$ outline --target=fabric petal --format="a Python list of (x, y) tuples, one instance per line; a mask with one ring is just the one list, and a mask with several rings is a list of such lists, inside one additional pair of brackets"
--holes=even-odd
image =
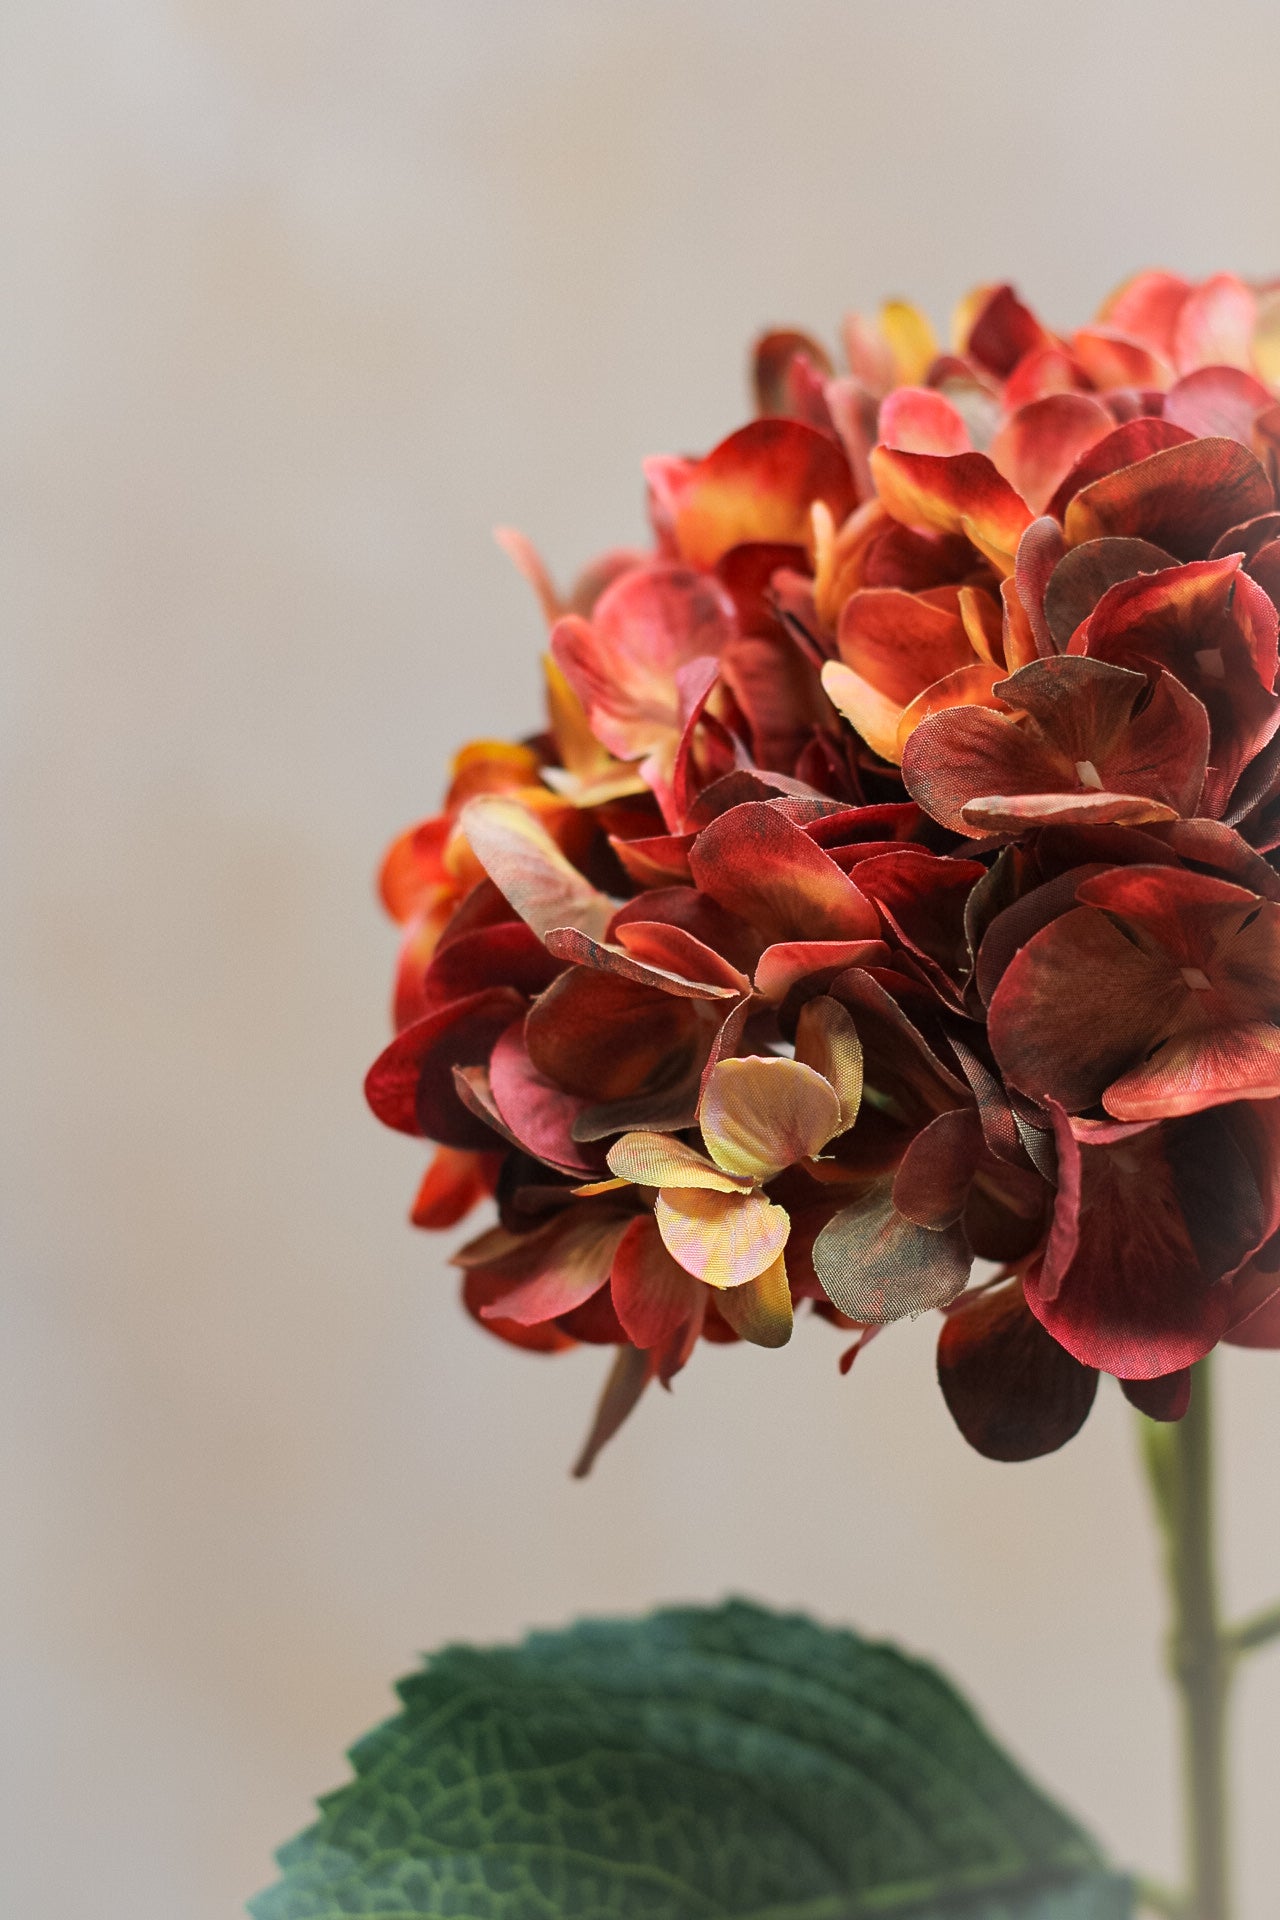
[(491, 988), (433, 1012), (401, 1032), (371, 1066), (365, 1082), (365, 1097), (376, 1116), (388, 1127), (413, 1135), (424, 1135), (446, 1145), (464, 1149), (492, 1149), (495, 1144), (491, 1129), (464, 1108), (454, 1088), (454, 1066), (477, 1066), (486, 1062), (498, 1037), (523, 1010), (523, 997), (510, 988)]
[(706, 1147), (715, 1163), (727, 1172), (767, 1183), (785, 1168), (820, 1152), (841, 1126), (840, 1101), (822, 1074), (794, 1059), (756, 1056), (722, 1060), (709, 1071), (699, 1107), (699, 1120)]
[(410, 1217), (413, 1225), (432, 1230), (448, 1229), (464, 1218), (478, 1202), (493, 1192), (500, 1160), (496, 1153), (472, 1151), (440, 1146), (432, 1158), (415, 1197)]
[(781, 1254), (791, 1227), (786, 1211), (757, 1192), (741, 1193), (668, 1187), (660, 1192), (654, 1213), (666, 1249), (688, 1273), (716, 1288), (732, 1288), (752, 1279), (772, 1265)]
[(614, 905), (573, 866), (536, 818), (520, 802), (501, 797), (482, 797), (469, 802), (462, 815), (461, 825), (478, 860), (523, 920), (542, 938), (553, 927), (572, 926), (594, 937), (603, 939)]
[(615, 1436), (632, 1412), (653, 1375), (648, 1355), (628, 1345), (620, 1348), (608, 1374), (586, 1441), (572, 1469), (573, 1477), (584, 1478), (589, 1474), (602, 1449)]
[(1275, 499), (1266, 473), (1253, 454), (1232, 439), (1202, 438), (1155, 453), (1134, 465), (1100, 478), (1075, 495), (1066, 510), (1064, 529), (1069, 547), (1100, 537), (1142, 537), (1187, 562), (1204, 557), (1224, 529), (1271, 509)]
[(899, 387), (890, 392), (881, 404), (878, 423), (879, 438), (887, 446), (913, 452), (947, 455), (967, 451), (971, 446), (969, 432), (961, 414), (942, 394), (933, 389), (918, 387)]
[(1193, 1389), (1191, 1369), (1183, 1369), (1147, 1380), (1122, 1380), (1120, 1384), (1127, 1400), (1149, 1419), (1161, 1422), (1175, 1422), (1183, 1418), (1189, 1407)]
[(983, 1146), (982, 1124), (975, 1109), (961, 1108), (942, 1113), (914, 1136), (893, 1178), (892, 1197), (895, 1209), (913, 1224), (936, 1231), (953, 1226), (962, 1217)]
[(780, 1254), (771, 1266), (740, 1286), (723, 1289), (716, 1295), (716, 1305), (720, 1314), (741, 1338), (755, 1345), (775, 1349), (788, 1344), (793, 1328), (793, 1304), (784, 1256)]
[(737, 430), (702, 459), (665, 470), (646, 462), (646, 472), (659, 483), (679, 554), (694, 567), (710, 568), (733, 547), (747, 541), (809, 545), (811, 507), (816, 500), (825, 503), (838, 526), (854, 508), (856, 497), (847, 459), (835, 439), (813, 427), (791, 419), (765, 417)]
[(808, 1000), (800, 1011), (795, 1038), (795, 1059), (816, 1072), (830, 1085), (838, 1101), (840, 1131), (847, 1131), (855, 1123), (862, 1100), (864, 1077), (863, 1051), (852, 1016), (842, 1004), (829, 995), (819, 994)]
[(1034, 401), (1013, 413), (998, 431), (989, 448), (991, 461), (1035, 515), (1041, 513), (1079, 457), (1114, 430), (1114, 419), (1100, 400), (1081, 393), (1055, 393)]
[(963, 534), (1001, 574), (1012, 573), (1018, 539), (1034, 515), (985, 454), (970, 452), (945, 456), (906, 452), (879, 445), (871, 453), (871, 467), (877, 493), (888, 513), (905, 524), (947, 534)]
[(820, 1282), (834, 1305), (851, 1319), (865, 1324), (881, 1324), (944, 1305), (958, 1295), (967, 1283), (972, 1257), (958, 1226), (934, 1233), (907, 1220), (893, 1205), (891, 1180), (881, 1180), (872, 1185), (860, 1198), (836, 1214), (819, 1233), (813, 1247), (813, 1263)]
[(1082, 1428), (1096, 1397), (1098, 1371), (1079, 1362), (1046, 1332), (1027, 1307), (1020, 1279), (1014, 1277), (965, 1295), (947, 1312), (939, 1339), (937, 1357), (938, 1378), (947, 1407), (966, 1441), (985, 1457), (1005, 1462), (1039, 1458), (1060, 1448)]
[(876, 939), (881, 929), (874, 909), (840, 867), (801, 830), (766, 802), (747, 802), (728, 811), (703, 830), (691, 851), (690, 864), (696, 883), (707, 895), (752, 924), (771, 942), (791, 939)]
[(697, 1313), (702, 1296), (702, 1285), (675, 1262), (665, 1248), (653, 1217), (646, 1215), (629, 1223), (614, 1252), (611, 1277), (613, 1304), (628, 1338), (637, 1348), (656, 1349), (664, 1348)]
[(735, 1170), (718, 1167), (704, 1155), (673, 1136), (656, 1132), (636, 1131), (623, 1135), (608, 1152), (607, 1161), (611, 1172), (633, 1184), (658, 1188), (702, 1189), (723, 1192), (750, 1192), (754, 1177), (740, 1174)]

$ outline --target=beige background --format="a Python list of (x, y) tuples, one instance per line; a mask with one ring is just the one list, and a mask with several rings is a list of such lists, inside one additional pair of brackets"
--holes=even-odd
[[(1021, 1470), (984, 1464), (954, 1437), (931, 1378), (931, 1326), (901, 1329), (839, 1379), (837, 1338), (814, 1326), (783, 1355), (706, 1351), (669, 1401), (648, 1403), (587, 1486), (565, 1479), (602, 1367), (595, 1352), (544, 1362), (488, 1342), (459, 1315), (443, 1247), (403, 1224), (422, 1154), (365, 1115), (358, 1083), (381, 1038), (394, 937), (373, 906), (370, 875), (384, 840), (435, 801), (451, 744), (531, 721), (539, 627), (528, 595), (488, 539), (495, 520), (525, 526), (560, 570), (640, 528), (639, 457), (708, 444), (741, 417), (744, 343), (761, 323), (796, 320), (831, 333), (843, 307), (910, 291), (940, 315), (970, 282), (1012, 272), (1050, 317), (1071, 323), (1134, 265), (1280, 270), (1280, 17), (1273, 5), (727, 4), (444, 4), (403, 0), (10, 0), (1, 9), (4, 734), (4, 1667), (0, 1909), (24, 1920), (214, 1920), (270, 1876), (270, 1847), (301, 1824), (420, 1647), (666, 1599), (743, 1591), (857, 1622), (940, 1656), (1020, 1753), (1123, 1854), (1170, 1864), (1173, 1790), (1155, 1558), (1124, 1411), (1111, 1390), (1067, 1453)], [(1235, 1354), (1226, 1361), (1228, 1591), (1240, 1607), (1280, 1591), (1280, 1358)], [(1247, 1920), (1275, 1913), (1280, 1653), (1249, 1677), (1237, 1742)]]

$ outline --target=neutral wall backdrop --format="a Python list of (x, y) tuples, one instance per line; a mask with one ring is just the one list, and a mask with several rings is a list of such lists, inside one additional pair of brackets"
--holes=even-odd
[[(640, 1413), (585, 1486), (565, 1478), (603, 1367), (596, 1351), (545, 1362), (487, 1341), (459, 1312), (444, 1246), (404, 1223), (423, 1154), (367, 1117), (359, 1079), (382, 1040), (394, 935), (375, 910), (370, 877), (385, 839), (435, 804), (451, 746), (474, 733), (525, 731), (535, 710), (538, 615), (488, 533), (496, 520), (523, 525), (560, 571), (641, 529), (640, 456), (706, 446), (742, 418), (745, 343), (761, 324), (794, 321), (831, 334), (843, 308), (909, 292), (941, 318), (970, 283), (1011, 274), (1049, 317), (1070, 325), (1137, 264), (1280, 271), (1280, 17), (1271, 0), (1073, 5), (469, 0), (9, 0), (0, 11), (3, 771), (5, 1685), (0, 1908), (25, 1920), (214, 1920), (271, 1876), (270, 1851), (344, 1775), (343, 1746), (391, 1707), (390, 1681), (446, 1637), (501, 1637), (582, 1612), (740, 1591), (855, 1623), (941, 1657), (1017, 1752), (1124, 1857), (1173, 1868), (1174, 1782), (1156, 1557), (1124, 1408), (1110, 1390), (1066, 1453), (1021, 1469), (983, 1463), (953, 1434), (932, 1378), (932, 1326), (900, 1328), (839, 1379), (837, 1338), (813, 1325), (782, 1355), (713, 1350)], [(1240, 1608), (1280, 1591), (1280, 1360), (1235, 1353), (1224, 1363), (1226, 1587)], [(1280, 1655), (1248, 1679), (1236, 1742), (1247, 1920), (1275, 1913)]]

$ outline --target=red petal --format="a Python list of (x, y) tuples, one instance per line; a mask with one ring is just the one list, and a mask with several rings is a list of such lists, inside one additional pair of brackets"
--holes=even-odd
[(840, 659), (900, 709), (944, 675), (972, 663), (975, 655), (956, 602), (942, 604), (896, 589), (865, 589), (852, 594), (841, 614), (838, 638)]
[(512, 1137), (534, 1158), (567, 1173), (581, 1175), (594, 1173), (600, 1165), (573, 1140), (572, 1127), (582, 1102), (539, 1073), (531, 1060), (524, 1039), (524, 1018), (513, 1022), (498, 1039), (489, 1061), (489, 1091), (500, 1118)]
[(887, 446), (913, 452), (946, 455), (963, 452), (972, 448), (969, 432), (961, 414), (943, 395), (932, 389), (917, 387), (902, 387), (890, 392), (881, 404), (878, 423), (879, 439)]
[(1085, 394), (1058, 392), (1021, 407), (1006, 420), (991, 443), (990, 456), (995, 466), (1036, 515), (1042, 512), (1069, 471), (1085, 453), (1114, 430), (1113, 417), (1099, 401)]
[(803, 332), (778, 329), (764, 334), (755, 344), (752, 359), (753, 383), (758, 413), (766, 415), (797, 416), (797, 384), (793, 373), (799, 361), (806, 373), (829, 377), (834, 370), (823, 347)]
[(1144, 677), (1102, 665), (1066, 656), (1032, 663), (997, 685), (998, 696), (1013, 713), (961, 707), (932, 716), (915, 729), (904, 751), (903, 772), (909, 791), (944, 825), (968, 834), (1018, 830), (1024, 822), (1058, 819), (1141, 821), (1193, 813), (1204, 783), (1209, 743), (1209, 722), (1203, 706), (1167, 673), (1150, 689)]
[(1146, 270), (1131, 278), (1109, 296), (1099, 313), (1099, 321), (1143, 344), (1172, 366), (1174, 362), (1174, 340), (1179, 317), (1191, 290), (1191, 283), (1182, 277), (1160, 270)]
[(707, 895), (751, 923), (770, 942), (793, 938), (845, 940), (876, 939), (880, 926), (873, 907), (833, 860), (802, 831), (766, 802), (749, 802), (731, 809), (702, 831), (690, 854), (693, 879)]
[(1274, 403), (1270, 390), (1250, 374), (1230, 365), (1203, 366), (1179, 380), (1166, 396), (1163, 417), (1199, 436), (1228, 437), (1252, 449), (1255, 421)]
[(1224, 529), (1270, 509), (1275, 503), (1270, 481), (1255, 456), (1232, 439), (1207, 438), (1169, 447), (1117, 472), (1109, 473), (1076, 493), (1066, 510), (1064, 526), (1069, 546), (1103, 536), (1141, 536), (1185, 561), (1205, 556)]
[(1183, 1418), (1189, 1406), (1192, 1392), (1192, 1376), (1189, 1367), (1147, 1380), (1126, 1380), (1121, 1382), (1123, 1392), (1131, 1404), (1150, 1419), (1162, 1422), (1175, 1422)]
[(404, 924), (434, 903), (442, 888), (453, 891), (453, 883), (443, 865), (443, 854), (454, 825), (448, 815), (442, 814), (417, 825), (398, 837), (385, 855), (379, 877), (379, 889), (384, 905), (393, 919)]
[(687, 1273), (667, 1252), (651, 1214), (632, 1221), (615, 1249), (611, 1277), (613, 1304), (628, 1338), (637, 1348), (652, 1349), (664, 1347), (700, 1310), (704, 1295), (703, 1284)]
[(536, 1067), (552, 1081), (587, 1101), (605, 1103), (678, 1086), (696, 1068), (711, 1034), (701, 1012), (706, 1003), (678, 997), (612, 974), (572, 967), (529, 1010), (525, 1032), (526, 1044)]
[(508, 1290), (480, 1310), (482, 1319), (512, 1322), (521, 1326), (537, 1325), (573, 1311), (594, 1295), (608, 1280), (614, 1253), (629, 1221), (616, 1212), (581, 1201), (555, 1217), (546, 1227), (521, 1237), (518, 1246), (504, 1257), (479, 1269), (491, 1277), (501, 1275), (508, 1280)]
[(522, 996), (508, 988), (492, 988), (430, 1014), (403, 1031), (371, 1066), (365, 1082), (366, 1099), (376, 1116), (391, 1128), (414, 1135), (425, 1135), (449, 1146), (482, 1150), (494, 1148), (494, 1134), (461, 1104), (453, 1083), (453, 1067), (483, 1065), (502, 1031), (524, 1010)]
[(1011, 285), (1003, 284), (992, 288), (977, 312), (969, 328), (964, 350), (970, 357), (1003, 380), (1029, 352), (1054, 344), (1053, 337), (1019, 298)]
[(1048, 506), (1047, 512), (1059, 521), (1064, 519), (1068, 506), (1078, 493), (1101, 478), (1140, 463), (1157, 452), (1188, 443), (1194, 438), (1187, 430), (1158, 418), (1141, 417), (1124, 424), (1085, 453), (1065, 477)]
[[(569, 927), (548, 933), (548, 950), (567, 962), (607, 973), (684, 998), (699, 999), (732, 998), (746, 990), (748, 982), (680, 929), (669, 929), (661, 946), (666, 958), (682, 960), (698, 971), (691, 977), (677, 973), (653, 960), (641, 958), (627, 948), (593, 940)], [(721, 977), (708, 981), (698, 976), (706, 971)]]
[(959, 1108), (939, 1115), (914, 1137), (894, 1177), (892, 1196), (896, 1210), (917, 1225), (935, 1230), (953, 1226), (962, 1216), (983, 1145), (982, 1127), (975, 1109)]
[(573, 616), (559, 623), (552, 634), (551, 653), (586, 709), (593, 731), (606, 747), (626, 760), (649, 752), (660, 737), (676, 728), (679, 719), (674, 684), (677, 669), (695, 659), (719, 656), (736, 631), (732, 601), (713, 578), (687, 567), (662, 563), (633, 569), (616, 581), (601, 597), (591, 622)]
[(1191, 290), (1178, 311), (1173, 336), (1173, 357), (1180, 374), (1213, 364), (1245, 368), (1252, 364), (1252, 342), (1257, 319), (1257, 300), (1248, 286), (1235, 275), (1217, 274)]
[(1092, 613), (1108, 590), (1121, 582), (1176, 566), (1172, 555), (1144, 540), (1119, 537), (1087, 541), (1065, 553), (1054, 567), (1042, 590), (1044, 616), (1053, 644), (1047, 651), (1065, 651), (1080, 625)]
[(1090, 380), (1102, 391), (1112, 388), (1164, 388), (1172, 378), (1172, 368), (1149, 349), (1111, 329), (1095, 327), (1076, 331), (1071, 342), (1074, 356)]
[(1248, 576), (1240, 572), (1238, 559), (1232, 556), (1138, 576), (1111, 587), (1072, 639), (1071, 650), (1146, 672), (1168, 669), (1202, 702), (1209, 714), (1211, 731), (1210, 771), (1200, 809), (1211, 816), (1223, 813), (1243, 769), (1272, 737), (1280, 721), (1280, 705), (1271, 689), (1276, 678), (1278, 617), (1275, 606)]
[(1026, 1307), (1021, 1281), (1015, 1278), (964, 1295), (946, 1314), (938, 1343), (938, 1376), (946, 1404), (962, 1434), (979, 1453), (1000, 1461), (1022, 1461), (1054, 1452), (1080, 1430), (1092, 1406), (1097, 1386), (1097, 1370), (1082, 1365), (1049, 1335)]
[(1181, 1370), (1212, 1349), (1229, 1323), (1231, 1293), (1222, 1279), (1246, 1256), (1262, 1215), (1255, 1180), (1227, 1125), (1218, 1114), (1205, 1114), (1161, 1127), (1135, 1131), (1115, 1145), (1082, 1146), (1058, 1120), (1060, 1187), (1054, 1227), (1043, 1263), (1027, 1279), (1027, 1301), (1047, 1330), (1081, 1361), (1128, 1380), (1150, 1379)]
[(546, 988), (561, 969), (527, 923), (515, 919), (459, 936), (438, 948), (426, 972), (422, 997), (423, 1011), (433, 1010), (492, 986), (508, 986), (532, 998)]
[(547, 1322), (534, 1326), (522, 1326), (518, 1322), (484, 1317), (484, 1311), (510, 1284), (501, 1276), (491, 1276), (482, 1271), (465, 1273), (462, 1289), (463, 1304), (468, 1312), (488, 1332), (516, 1346), (527, 1350), (550, 1353), (568, 1350), (578, 1343), (555, 1322)]
[(793, 988), (803, 982), (817, 990), (848, 969), (880, 964), (888, 960), (888, 950), (881, 941), (793, 941), (776, 943), (766, 948), (755, 971), (754, 983), (757, 994), (776, 1005), (781, 1005)]

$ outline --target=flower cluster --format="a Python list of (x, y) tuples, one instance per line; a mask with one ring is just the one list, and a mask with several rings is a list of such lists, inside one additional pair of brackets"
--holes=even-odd
[(1156, 1419), (1186, 1410), (1192, 1364), (1221, 1340), (1280, 1345), (1280, 502), (1280, 289), (1146, 272), (1122, 287), (1083, 331), (1053, 334), (1008, 286), (982, 288), (961, 305), (950, 351), (905, 304), (845, 323), (846, 373), (808, 336), (775, 331), (755, 349), (756, 416), (704, 456), (647, 462), (651, 547), (605, 555), (562, 600), (524, 539), (500, 536), (537, 591), (548, 625), (546, 730), (517, 745), (478, 741), (459, 754), (444, 809), (394, 843), (382, 872), (384, 902), (405, 929), (395, 988), (396, 1037), (368, 1074), (367, 1097), (383, 1122), (437, 1143), (412, 1218), (442, 1228), (493, 1194), (498, 1221), (458, 1254), (468, 1310), (504, 1340), (548, 1352), (586, 1341), (617, 1349), (581, 1470), (655, 1378), (668, 1385), (702, 1339), (782, 1345), (799, 1306), (852, 1333), (842, 1365), (886, 1322), (940, 1308), (939, 1376), (948, 1408), (972, 1445), (1002, 1460), (1047, 1453), (1079, 1430), (1104, 1371)]

